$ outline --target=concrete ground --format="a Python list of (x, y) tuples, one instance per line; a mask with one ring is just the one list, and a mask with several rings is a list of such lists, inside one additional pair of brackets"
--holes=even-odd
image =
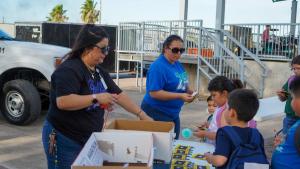
[[(41, 141), (41, 131), (46, 112), (44, 112), (38, 120), (32, 124), (27, 126), (18, 126), (12, 125), (6, 122), (4, 118), (0, 115), (0, 169), (43, 169), (47, 168), (46, 161)], [(192, 127), (201, 122), (206, 120), (207, 116), (206, 109), (206, 101), (196, 101), (192, 103), (184, 106), (181, 113), (181, 128)], [(262, 134), (265, 139), (265, 145), (268, 156), (270, 157), (272, 150), (271, 142), (274, 135), (273, 129), (279, 130), (282, 126), (280, 118), (270, 120), (261, 122), (258, 123), (258, 127)], [(143, 97), (144, 93), (140, 93), (135, 86), (135, 79), (122, 79), (119, 86), (139, 105)], [(116, 107), (109, 119), (110, 121), (116, 118), (126, 118), (135, 119), (136, 117), (132, 115), (127, 113), (122, 109), (120, 107)], [(196, 140), (196, 137), (191, 139)]]

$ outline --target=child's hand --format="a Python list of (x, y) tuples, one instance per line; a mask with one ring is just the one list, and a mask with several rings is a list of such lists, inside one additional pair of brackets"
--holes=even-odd
[(278, 97), (279, 97), (280, 102), (281, 101), (285, 101), (287, 98), (287, 94), (289, 93), (285, 91), (281, 89), (282, 90), (280, 90), (276, 92)]
[(209, 127), (209, 123), (206, 121), (207, 122), (203, 122), (199, 125), (197, 125), (197, 128), (203, 130), (207, 129)]
[(193, 133), (193, 135), (199, 138), (204, 138), (205, 136), (206, 131), (204, 130), (196, 129)]
[(277, 147), (280, 143), (281, 144), (283, 137), (281, 135), (277, 135), (277, 137), (276, 135), (273, 141), (273, 147)]
[(206, 160), (209, 164), (211, 164), (211, 160), (212, 154), (208, 152), (209, 153), (204, 153), (204, 156)]

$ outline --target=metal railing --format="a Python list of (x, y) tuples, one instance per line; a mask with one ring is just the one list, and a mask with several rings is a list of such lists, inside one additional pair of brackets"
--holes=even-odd
[[(119, 69), (119, 61), (129, 61), (136, 62), (139, 66), (140, 70), (137, 70), (137, 74), (139, 73), (139, 79), (140, 83), (138, 85), (138, 77), (137, 80), (137, 86), (139, 86), (141, 92), (143, 84), (143, 73), (138, 72), (143, 72), (143, 68), (146, 60), (149, 62), (149, 56), (153, 57), (150, 60), (152, 61), (161, 53), (162, 47), (164, 41), (168, 36), (172, 34), (176, 34), (183, 37), (184, 43), (186, 49), (192, 49), (187, 52), (190, 53), (198, 46), (199, 36), (200, 35), (199, 31), (202, 26), (202, 20), (176, 20), (174, 21), (159, 21), (137, 22), (124, 22), (119, 24), (118, 31), (117, 68), (117, 83), (119, 83), (119, 79), (118, 75)], [(186, 54), (181, 57), (191, 59), (188, 61), (194, 63), (192, 64), (197, 64), (197, 57), (191, 58)], [(147, 59), (144, 58), (147, 56)]]
[[(282, 60), (286, 61), (299, 54), (299, 50), (300, 50), (298, 41), (299, 41), (300, 30), (299, 28), (300, 24), (280, 23), (273, 23), (267, 24), (269, 23), (258, 24), (225, 24), (224, 26), (226, 31), (230, 32), (231, 35), (241, 43), (250, 51), (255, 54), (259, 56), (260, 59), (273, 60)], [(240, 49), (233, 44), (228, 44), (230, 49), (234, 50), (237, 55), (240, 55)]]
[[(256, 53), (253, 53), (248, 49), (241, 43), (230, 34), (230, 32), (223, 30), (218, 30), (223, 36), (225, 45), (228, 49), (232, 49), (231, 46), (233, 45), (239, 49), (238, 57), (240, 58), (245, 65), (243, 70), (245, 71), (240, 79), (247, 83), (245, 84), (250, 88), (255, 89), (258, 93), (261, 98), (263, 95), (264, 90), (265, 86), (265, 80), (269, 71), (268, 67), (262, 62)], [(251, 68), (244, 62), (246, 62), (245, 58), (249, 60), (248, 62), (252, 62), (248, 64), (249, 65), (251, 65)], [(232, 52), (236, 53), (235, 51)], [(250, 58), (251, 60), (248, 59)]]
[(231, 79), (241, 79), (242, 77), (243, 68), (243, 64), (241, 60), (221, 42), (219, 41), (214, 33), (215, 33), (212, 29), (202, 28), (201, 27), (202, 35), (201, 43), (200, 60), (201, 68), (208, 66), (208, 78), (211, 79), (215, 76), (218, 75), (223, 75)]
[[(226, 31), (222, 30), (210, 29), (202, 27), (202, 20), (190, 20), (188, 21), (162, 21), (140, 22), (128, 22), (119, 24), (118, 33), (117, 68), (117, 83), (119, 82), (118, 73), (119, 72), (118, 65), (120, 61), (132, 61), (137, 63), (139, 68), (137, 71), (137, 86), (139, 86), (141, 92), (143, 84), (143, 68), (146, 61), (154, 61), (161, 52), (164, 40), (171, 34), (176, 34), (183, 37), (186, 51), (182, 56), (181, 59), (186, 59), (189, 63), (197, 65), (197, 75), (196, 86), (199, 90), (200, 80), (200, 72), (204, 74), (208, 79), (211, 79), (218, 75), (223, 75), (231, 79), (239, 79), (246, 83), (248, 87), (254, 89), (262, 96), (264, 87), (264, 80), (267, 69), (265, 65), (261, 62), (259, 57), (244, 46), (239, 40), (235, 39), (233, 35)], [(258, 68), (253, 72), (249, 67), (245, 65), (244, 58), (245, 57), (251, 58)], [(239, 55), (234, 51), (234, 47), (239, 49), (241, 54)], [(139, 75), (140, 83), (138, 83), (138, 73)], [(222, 34), (222, 41), (220, 38)]]

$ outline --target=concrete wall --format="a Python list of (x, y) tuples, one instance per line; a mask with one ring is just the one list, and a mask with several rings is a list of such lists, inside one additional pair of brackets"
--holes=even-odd
[[(289, 65), (291, 63), (285, 62), (267, 61), (263, 61), (266, 65), (271, 71), (269, 72), (268, 76), (265, 80), (264, 97), (276, 96), (276, 91), (281, 88), (291, 74), (290, 68)], [(259, 73), (260, 71), (259, 67), (256, 63), (252, 63), (255, 61), (248, 61), (249, 60), (245, 61), (245, 63), (250, 69), (251, 74), (253, 81), (257, 82), (256, 85), (259, 86), (260, 81), (261, 81)], [(188, 73), (189, 75), (189, 79), (191, 88), (195, 90), (196, 88), (196, 73), (197, 65), (183, 64), (185, 69)], [(201, 95), (205, 95), (205, 96), (209, 95), (209, 91), (208, 93), (207, 88), (209, 82), (208, 78), (204, 75), (200, 73), (200, 85), (199, 90)]]
[[(190, 85), (191, 89), (196, 90), (196, 85), (197, 81), (196, 74), (197, 76), (196, 68), (197, 70), (197, 65), (193, 64), (183, 64), (183, 65), (185, 69), (188, 73)], [(208, 90), (207, 92), (207, 87), (209, 82), (208, 78), (203, 74), (200, 71), (200, 80), (199, 91), (201, 95), (203, 95), (208, 96), (209, 94)]]
[(0, 23), (0, 29), (2, 30), (13, 37), (15, 37), (15, 25), (13, 24)]
[[(276, 96), (276, 91), (280, 89), (287, 80), (290, 75), (292, 75), (292, 71), (290, 69), (290, 63), (288, 62), (283, 62), (267, 61), (263, 61), (270, 70), (270, 72), (265, 80), (264, 97)], [(248, 67), (251, 68), (251, 71), (256, 74), (259, 74), (258, 70), (260, 70), (256, 67), (253, 67), (253, 65), (255, 65), (254, 61), (247, 61), (245, 62)]]

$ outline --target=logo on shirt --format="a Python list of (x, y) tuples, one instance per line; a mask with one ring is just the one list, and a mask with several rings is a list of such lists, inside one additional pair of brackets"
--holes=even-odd
[(177, 86), (177, 90), (181, 90), (185, 91), (187, 87), (188, 83), (188, 77), (186, 72), (180, 73), (176, 72), (175, 75), (179, 80), (179, 82)]
[[(104, 86), (101, 81), (102, 80), (97, 80), (97, 81), (90, 79), (88, 81), (88, 85), (91, 92), (92, 93), (102, 93), (106, 92), (106, 90)], [(99, 107), (99, 106), (98, 102), (97, 104), (94, 104), (88, 107), (87, 109), (88, 111), (97, 108), (95, 107)]]

